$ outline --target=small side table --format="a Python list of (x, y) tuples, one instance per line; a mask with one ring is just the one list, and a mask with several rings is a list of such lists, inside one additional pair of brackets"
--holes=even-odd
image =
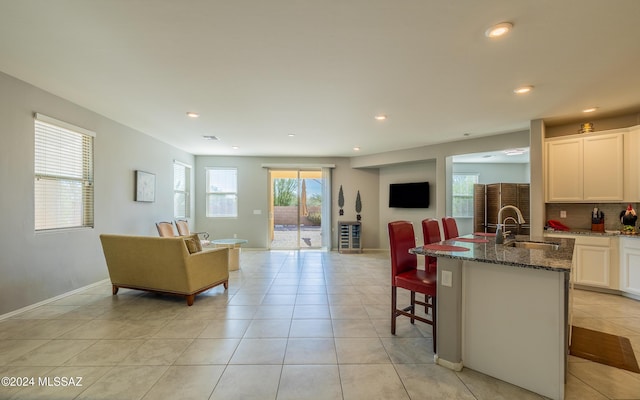
[(228, 267), (230, 271), (240, 270), (239, 269), (240, 248), (242, 244), (248, 243), (248, 240), (242, 239), (237, 239), (219, 239), (211, 240), (211, 243), (215, 245), (215, 247), (225, 247), (229, 249), (229, 254)]

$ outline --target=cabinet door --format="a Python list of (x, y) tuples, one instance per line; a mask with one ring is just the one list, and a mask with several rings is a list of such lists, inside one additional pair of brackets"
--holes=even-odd
[(621, 259), (621, 290), (633, 294), (640, 295), (640, 249), (634, 248), (623, 247)]
[(547, 202), (573, 202), (583, 200), (583, 143), (582, 138), (574, 138), (565, 140), (551, 141), (546, 143), (547, 166), (546, 170), (547, 180)]
[(605, 247), (576, 245), (576, 268), (575, 283), (593, 286), (605, 287), (609, 287), (610, 283), (610, 247)]
[(640, 202), (640, 173), (637, 172), (640, 171), (640, 126), (629, 132), (624, 134), (624, 169), (626, 173), (624, 175), (624, 202)]
[(623, 144), (624, 136), (621, 134), (612, 134), (608, 135), (601, 135), (584, 138), (583, 158), (584, 162), (583, 173), (583, 199), (589, 201), (622, 201), (624, 196), (623, 151)]

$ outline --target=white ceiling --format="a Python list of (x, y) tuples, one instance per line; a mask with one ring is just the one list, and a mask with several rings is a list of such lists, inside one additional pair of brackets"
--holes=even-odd
[(529, 148), (508, 149), (506, 150), (520, 150), (521, 152), (510, 154), (508, 154), (504, 151), (498, 151), (474, 153), (470, 154), (457, 155), (452, 157), (452, 161), (455, 163), (496, 163), (501, 164), (505, 163), (518, 164), (526, 164), (530, 162), (530, 157)]
[[(351, 156), (369, 154), (528, 129), (530, 120), (543, 118), (551, 123), (585, 120), (580, 109), (598, 105), (597, 117), (640, 110), (640, 0), (348, 0), (307, 1), (303, 0), (88, 0), (0, 0), (0, 70), (193, 154), (250, 155)], [(488, 26), (507, 20), (515, 24), (511, 35), (492, 41), (483, 35)], [(513, 89), (522, 83), (536, 86), (527, 96), (514, 96)], [(200, 112), (200, 119), (188, 119), (186, 111)], [(203, 141), (202, 135), (216, 135), (220, 141)], [(375, 114), (389, 115), (384, 123), (373, 119)]]

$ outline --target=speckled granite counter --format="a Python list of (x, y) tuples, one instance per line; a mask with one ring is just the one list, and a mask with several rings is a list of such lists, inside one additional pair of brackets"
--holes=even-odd
[(619, 231), (614, 231), (596, 232), (586, 229), (576, 229), (569, 231), (545, 231), (544, 235), (550, 234), (557, 235), (565, 235), (569, 236), (574, 235), (584, 236), (605, 237), (623, 237), (627, 238), (640, 239), (640, 234), (624, 234)]
[(506, 265), (524, 268), (540, 269), (558, 272), (570, 272), (571, 268), (574, 245), (574, 238), (550, 238), (546, 237), (538, 238), (526, 236), (517, 236), (515, 241), (529, 241), (555, 243), (559, 244), (558, 250), (548, 250), (517, 248), (495, 243), (495, 237), (490, 237), (466, 235), (461, 239), (486, 239), (488, 242), (476, 243), (451, 239), (440, 243), (442, 244), (463, 247), (468, 251), (447, 251), (427, 249), (418, 246), (410, 251), (415, 254), (464, 260)]

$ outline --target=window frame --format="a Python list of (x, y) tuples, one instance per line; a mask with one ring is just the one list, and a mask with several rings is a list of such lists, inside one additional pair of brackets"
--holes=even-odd
[[(177, 160), (173, 160), (173, 193), (174, 191), (173, 210), (174, 218), (182, 218), (186, 219), (191, 217), (191, 199), (190, 195), (191, 191), (191, 174), (192, 166), (188, 164), (181, 162)], [(184, 168), (184, 189), (182, 190), (176, 188), (176, 168)], [(177, 195), (181, 194), (185, 195), (184, 196), (184, 203), (185, 201), (184, 210), (184, 215), (180, 215), (176, 212), (178, 207), (177, 206)]]
[(95, 228), (94, 201), (94, 158), (95, 132), (71, 124), (39, 113), (34, 113), (34, 190), (33, 194), (34, 208), (34, 233), (54, 232), (81, 229), (91, 229)]
[[(468, 176), (475, 177), (474, 185), (479, 183), (479, 173), (459, 172), (461, 173), (452, 173), (451, 204), (452, 217), (456, 218), (473, 218), (473, 195), (474, 197), (473, 186), (471, 189), (470, 193), (460, 194), (456, 194), (454, 191), (454, 181), (456, 176)], [(461, 198), (467, 200), (471, 201), (470, 215), (464, 215), (458, 214), (458, 211), (455, 206), (456, 202), (455, 200)]]
[[(238, 216), (239, 205), (238, 186), (238, 167), (205, 167), (205, 216), (208, 218), (237, 218)], [(211, 186), (210, 183), (210, 171), (234, 171), (235, 177), (235, 191), (224, 190), (210, 191)], [(213, 196), (229, 196), (234, 197), (233, 203), (234, 207), (234, 214), (228, 214), (212, 213), (210, 209), (210, 198)]]

